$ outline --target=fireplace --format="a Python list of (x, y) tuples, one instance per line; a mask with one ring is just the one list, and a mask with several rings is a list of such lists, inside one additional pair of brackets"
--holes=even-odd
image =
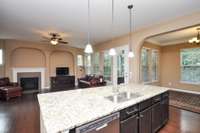
[(38, 82), (38, 87), (39, 91), (41, 89), (49, 88), (47, 87), (45, 87), (45, 68), (38, 68), (40, 67), (36, 68), (38, 67), (34, 68), (25, 68), (19, 67), (21, 68), (13, 68), (13, 82), (18, 82), (21, 86), (21, 82), (20, 84), (21, 80), (19, 79), (24, 78), (32, 78), (37, 77), (39, 81)]
[(24, 93), (25, 92), (32, 92), (39, 91), (41, 88), (41, 73), (39, 72), (19, 72), (21, 73), (17, 73), (17, 80), (21, 87), (22, 87)]
[(23, 91), (25, 91), (38, 90), (39, 88), (39, 78), (37, 77), (27, 77), (23, 78), (20, 78), (20, 84), (23, 89)]

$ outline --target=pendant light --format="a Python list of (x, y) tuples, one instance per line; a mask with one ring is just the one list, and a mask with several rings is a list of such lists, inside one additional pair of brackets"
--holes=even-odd
[(90, 43), (90, 0), (88, 0), (88, 33), (87, 37), (89, 37), (87, 39), (88, 41), (85, 48), (84, 52), (88, 54), (89, 54), (93, 53), (93, 49), (91, 44)]
[[(112, 40), (113, 42), (113, 37), (114, 23), (114, 0), (112, 0), (112, 30), (111, 28), (112, 34)], [(109, 51), (109, 55), (111, 56), (115, 56), (116, 54), (116, 50), (113, 48), (112, 47)]]
[(130, 23), (129, 27), (130, 25), (129, 38), (129, 51), (128, 56), (129, 58), (133, 58), (134, 57), (134, 53), (132, 49), (132, 11), (133, 5), (128, 5), (128, 7), (130, 15), (129, 18), (130, 16)]

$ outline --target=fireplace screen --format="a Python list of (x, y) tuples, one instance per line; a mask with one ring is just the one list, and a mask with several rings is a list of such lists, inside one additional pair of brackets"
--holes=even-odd
[(34, 77), (26, 78), (28, 77), (24, 78), (20, 78), (20, 84), (24, 91), (33, 90), (38, 90), (39, 88), (39, 78), (38, 77)]

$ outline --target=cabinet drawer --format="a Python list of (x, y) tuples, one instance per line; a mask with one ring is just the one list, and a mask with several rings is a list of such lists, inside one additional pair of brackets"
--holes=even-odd
[(120, 111), (120, 120), (122, 121), (132, 116), (137, 113), (138, 113), (139, 109), (138, 108), (138, 104), (136, 105), (134, 105)]
[(152, 100), (153, 104), (157, 103), (161, 101), (162, 97), (163, 96), (159, 95), (152, 98)]
[(147, 99), (149, 100), (146, 100), (140, 103), (139, 105), (139, 109), (140, 111), (145, 109), (151, 106), (152, 104), (152, 99)]

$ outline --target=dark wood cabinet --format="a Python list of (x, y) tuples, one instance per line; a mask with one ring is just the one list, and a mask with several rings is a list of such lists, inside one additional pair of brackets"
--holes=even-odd
[(161, 102), (162, 110), (162, 118), (161, 116), (162, 120), (162, 125), (165, 125), (167, 122), (169, 118), (169, 99), (167, 98), (165, 99)]
[(152, 122), (151, 115), (151, 108), (147, 108), (147, 109), (139, 113), (139, 133), (151, 133), (151, 120)]
[(152, 106), (152, 133), (155, 133), (161, 128), (162, 124), (162, 109), (161, 102), (160, 102), (156, 103), (156, 104)]
[[(158, 95), (152, 98), (146, 100), (142, 102), (128, 107), (124, 109), (120, 110), (120, 133), (155, 133), (159, 131), (159, 129), (166, 124), (169, 118), (169, 94), (170, 93), (166, 92), (165, 93)], [(75, 133), (75, 130), (73, 129), (69, 131), (71, 132), (69, 133)], [(103, 129), (101, 133), (105, 133)], [(107, 131), (105, 132), (111, 132), (109, 131), (111, 130)], [(113, 132), (117, 133), (116, 131)]]
[(69, 90), (74, 88), (75, 86), (75, 76), (58, 76), (54, 77), (51, 77), (50, 81), (51, 79), (51, 88), (54, 92), (55, 89), (55, 91), (60, 90)]
[(120, 127), (121, 125), (120, 129), (120, 133), (138, 133), (138, 115), (137, 114), (125, 120), (120, 122)]

